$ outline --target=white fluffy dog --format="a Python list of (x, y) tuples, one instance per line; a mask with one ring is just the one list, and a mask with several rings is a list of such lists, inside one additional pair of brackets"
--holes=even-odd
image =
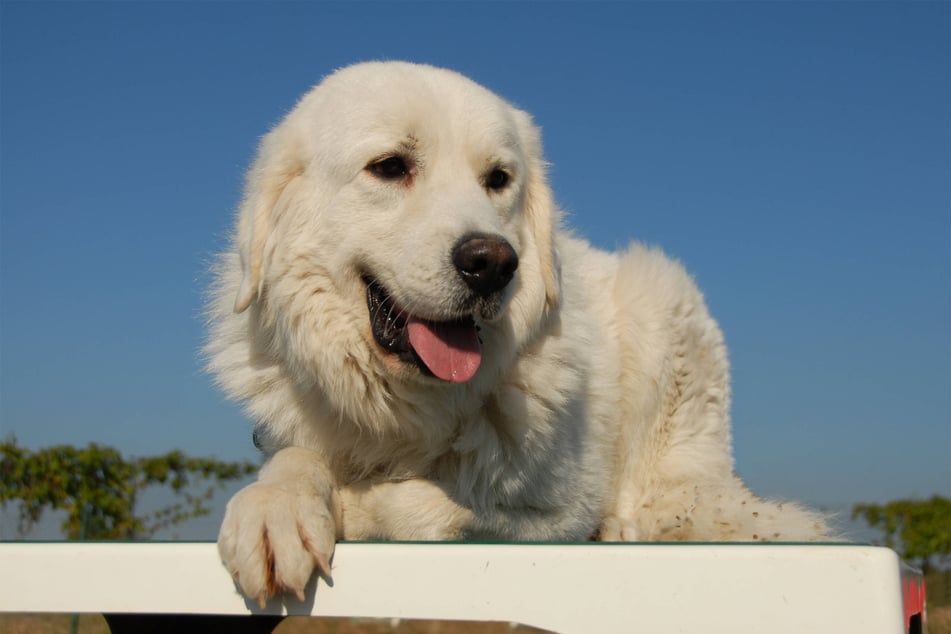
[(281, 590), (301, 595), (315, 568), (328, 575), (335, 539), (460, 540), (822, 540), (828, 532), (822, 518), (791, 504), (772, 503), (753, 496), (733, 472), (730, 431), (728, 360), (720, 332), (687, 272), (658, 251), (635, 245), (621, 254), (604, 253), (564, 231), (547, 183), (539, 133), (529, 116), (463, 76), (447, 70), (405, 63), (366, 63), (339, 70), (312, 90), (262, 142), (238, 212), (232, 251), (222, 256), (210, 306), (209, 367), (230, 397), (244, 402), (256, 423), (255, 439), (269, 457), (258, 478), (230, 500), (218, 540), (222, 559), (245, 594), (262, 601)]

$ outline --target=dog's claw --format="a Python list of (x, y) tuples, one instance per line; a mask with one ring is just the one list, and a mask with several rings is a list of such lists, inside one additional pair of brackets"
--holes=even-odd
[(331, 573), (331, 564), (330, 557), (325, 554), (315, 554), (315, 563), (319, 574), (329, 580), (332, 578)]

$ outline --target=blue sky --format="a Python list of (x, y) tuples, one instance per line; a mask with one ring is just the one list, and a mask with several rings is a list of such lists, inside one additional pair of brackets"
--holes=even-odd
[(734, 431), (738, 469), (755, 491), (830, 506), (951, 492), (951, 7), (947, 2), (454, 3), (3, 2), (0, 8), (0, 431), (33, 448), (58, 443), (108, 443), (136, 456), (176, 449), (228, 459), (254, 458), (248, 421), (216, 391), (199, 362), (206, 266), (224, 239), (256, 141), (322, 76), (353, 61), (404, 58), (458, 69), (534, 114), (544, 133), (553, 186), (572, 226), (599, 246), (612, 249), (637, 240), (661, 246), (692, 270), (727, 336), (734, 373)]

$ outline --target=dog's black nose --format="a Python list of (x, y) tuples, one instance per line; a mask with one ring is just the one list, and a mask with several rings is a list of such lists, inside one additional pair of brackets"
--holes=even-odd
[(518, 257), (512, 246), (503, 237), (483, 234), (470, 234), (465, 236), (457, 243), (452, 252), (453, 263), (461, 277), (474, 292), (484, 297), (502, 289), (510, 282), (518, 266)]

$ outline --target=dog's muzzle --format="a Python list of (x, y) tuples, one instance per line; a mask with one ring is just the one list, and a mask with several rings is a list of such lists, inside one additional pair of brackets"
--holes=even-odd
[(501, 237), (482, 234), (469, 234), (461, 239), (454, 247), (451, 254), (453, 264), (458, 274), (472, 294), (468, 303), (468, 314), (445, 320), (432, 320), (413, 315), (401, 307), (386, 287), (373, 277), (363, 276), (367, 289), (367, 302), (372, 333), (377, 344), (388, 353), (395, 354), (401, 361), (416, 365), (423, 373), (446, 381), (460, 383), (470, 380), (475, 374), (481, 362), (481, 343), (479, 329), (472, 316), (473, 307), (481, 318), (496, 315), (501, 305), (501, 293), (513, 278), (518, 265), (518, 256), (509, 243)]

